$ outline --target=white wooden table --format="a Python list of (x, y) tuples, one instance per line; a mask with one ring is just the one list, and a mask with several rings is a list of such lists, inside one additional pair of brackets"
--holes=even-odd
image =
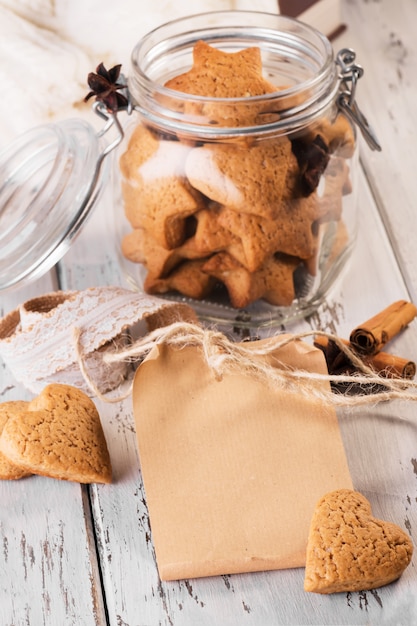
[[(417, 623), (417, 554), (399, 581), (376, 591), (322, 596), (303, 592), (303, 569), (164, 583), (158, 579), (136, 444), (130, 399), (115, 405), (97, 401), (110, 450), (114, 472), (114, 484), (88, 486), (38, 477), (27, 480), (0, 482), (0, 626), (107, 626), (215, 626), (336, 625), (410, 626)], [(403, 298), (417, 302), (417, 223), (415, 194), (417, 158), (417, 0), (379, 0), (344, 0), (344, 16), (349, 28), (335, 43), (335, 48), (353, 46), (366, 72), (358, 88), (358, 101), (377, 132), (384, 151), (378, 155), (363, 147), (360, 195), (360, 234), (355, 256), (339, 287), (318, 313), (293, 328), (319, 328), (348, 336), (349, 330), (395, 300)], [(353, 412), (339, 411), (340, 423), (354, 486), (370, 500), (375, 515), (393, 521), (405, 529), (417, 544), (417, 409), (414, 403), (395, 402)], [(61, 264), (29, 287), (1, 297), (1, 316), (32, 296), (57, 289), (82, 289), (93, 285), (124, 284), (116, 261), (104, 201)], [(16, 383), (4, 364), (0, 364), (0, 400), (31, 399), (31, 395)], [(398, 354), (417, 359), (417, 327), (415, 322), (389, 347)]]

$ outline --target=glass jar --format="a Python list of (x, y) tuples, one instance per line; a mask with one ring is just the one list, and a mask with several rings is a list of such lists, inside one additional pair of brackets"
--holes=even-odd
[[(224, 11), (190, 16), (164, 25), (146, 35), (133, 50), (126, 92), (128, 105), (114, 112), (98, 96), (93, 108), (106, 123), (98, 134), (82, 120), (70, 120), (32, 130), (0, 155), (2, 182), (0, 193), (0, 292), (39, 276), (61, 258), (85, 222), (106, 186), (110, 152), (114, 161), (112, 165), (115, 245), (126, 277), (133, 288), (190, 303), (202, 319), (244, 327), (274, 326), (309, 314), (321, 304), (341, 274), (354, 245), (357, 227), (357, 186), (358, 144), (356, 130), (359, 126), (372, 149), (380, 148), (355, 101), (356, 84), (362, 73), (352, 50), (343, 50), (334, 58), (332, 46), (326, 37), (314, 29), (291, 18), (258, 12)], [(39, 241), (37, 224), (43, 223), (43, 237)], [(9, 258), (15, 259), (12, 273)]]
[(322, 302), (345, 266), (355, 241), (357, 222), (356, 179), (358, 152), (355, 126), (340, 109), (341, 74), (328, 39), (316, 30), (291, 18), (260, 13), (235, 11), (196, 15), (168, 23), (148, 34), (134, 47), (128, 81), (133, 111), (119, 155), (115, 225), (121, 264), (132, 287), (190, 302), (203, 318), (216, 322), (228, 320), (241, 325), (276, 325), (313, 312)]

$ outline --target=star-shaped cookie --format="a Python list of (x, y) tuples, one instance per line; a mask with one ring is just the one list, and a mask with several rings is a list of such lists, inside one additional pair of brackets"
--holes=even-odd
[[(278, 91), (277, 87), (263, 77), (262, 68), (261, 50), (257, 47), (252, 47), (232, 52), (227, 52), (210, 45), (204, 41), (197, 41), (193, 50), (193, 65), (190, 70), (173, 78), (166, 82), (165, 86), (178, 92), (211, 98), (247, 99), (252, 96), (258, 96)], [(263, 103), (254, 103), (248, 104), (240, 101), (200, 103), (191, 99), (185, 99), (184, 109), (185, 113), (200, 116), (208, 123), (234, 127), (256, 123), (257, 118), (264, 108)]]

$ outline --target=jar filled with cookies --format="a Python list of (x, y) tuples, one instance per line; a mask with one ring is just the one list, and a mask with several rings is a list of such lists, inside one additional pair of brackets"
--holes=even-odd
[(123, 141), (116, 156), (115, 196), (115, 226), (120, 261), (131, 285), (148, 293), (190, 302), (202, 318), (216, 322), (228, 321), (243, 326), (277, 325), (313, 312), (324, 300), (342, 272), (354, 246), (357, 226), (357, 203), (358, 127), (373, 148), (379, 148), (355, 101), (355, 88), (362, 71), (352, 50), (343, 50), (335, 57), (330, 41), (316, 30), (294, 19), (264, 13), (234, 11), (194, 15), (162, 26), (145, 36), (134, 48), (127, 83), (129, 102)]

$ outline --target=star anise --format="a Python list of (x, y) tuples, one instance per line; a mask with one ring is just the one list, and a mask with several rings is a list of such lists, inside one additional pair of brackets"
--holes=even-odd
[(121, 64), (116, 65), (107, 71), (103, 63), (100, 63), (96, 69), (96, 73), (92, 72), (88, 73), (88, 84), (91, 90), (84, 99), (85, 102), (95, 95), (96, 100), (103, 102), (110, 111), (116, 112), (121, 108), (126, 107), (128, 103), (127, 98), (118, 91), (125, 88), (124, 84), (117, 82), (120, 76)]
[(311, 143), (307, 143), (302, 140), (294, 140), (292, 143), (292, 150), (296, 157), (299, 165), (301, 176), (302, 189), (305, 196), (310, 195), (318, 186), (320, 179), (328, 164), (330, 156), (328, 146), (320, 135), (317, 135)]

